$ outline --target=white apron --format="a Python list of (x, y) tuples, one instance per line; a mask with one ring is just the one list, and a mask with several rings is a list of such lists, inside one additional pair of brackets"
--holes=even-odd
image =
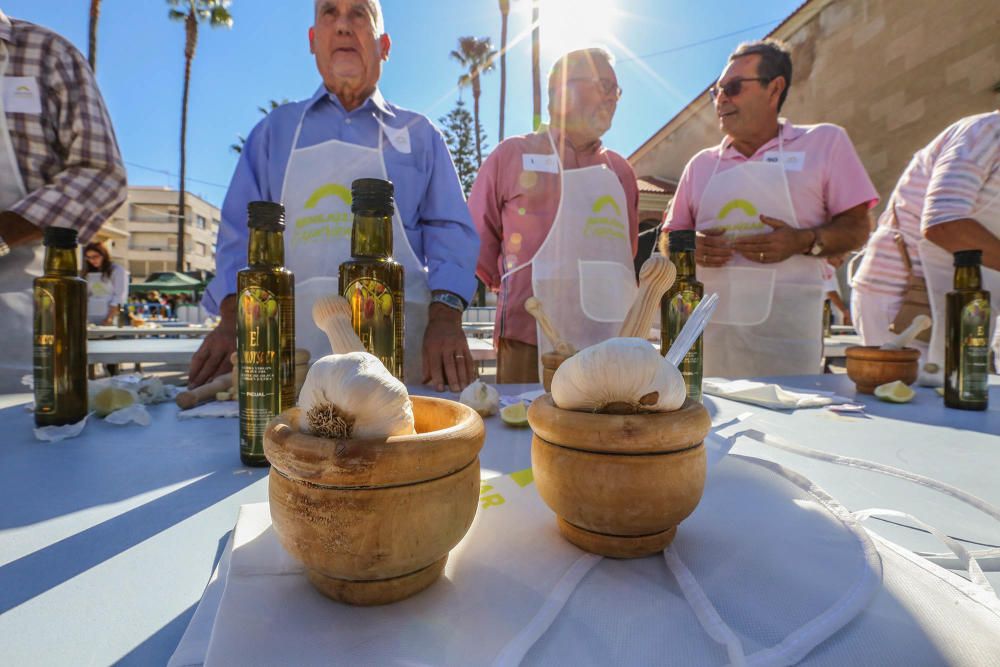
[[(7, 256), (0, 258), (0, 340), (4, 340), (5, 352), (0, 357), (0, 394), (28, 390), (21, 383), (21, 378), (32, 371), (32, 337), (33, 323), (32, 284), (34, 278), (41, 276), (43, 270), (44, 248), (40, 242), (14, 248)], [(0, 87), (0, 210), (5, 210), (25, 197), (27, 192), (17, 162), (8, 127), (6, 111), (3, 105), (3, 91)], [(7, 86), (4, 76), (8, 62), (7, 45), (0, 40), (0, 85)]]
[(88, 286), (87, 318), (89, 323), (99, 324), (106, 319), (112, 298), (112, 284), (111, 279), (105, 279), (100, 271), (93, 271), (85, 274)]
[[(502, 280), (528, 266), (532, 266), (532, 290), (558, 333), (578, 350), (616, 336), (637, 292), (635, 273), (628, 226), (628, 211), (623, 188), (615, 172), (604, 164), (578, 169), (564, 170), (550, 133), (549, 141), (559, 166), (561, 185), (559, 206), (548, 234), (530, 261), (510, 270), (502, 276)], [(541, 378), (541, 355), (554, 351), (554, 347), (536, 323), (539, 356), (538, 367)]]
[[(296, 308), (295, 325), (296, 347), (308, 348), (312, 361), (331, 353), (328, 337), (312, 322), (312, 305), (319, 296), (338, 293), (339, 265), (351, 258), (351, 234), (353, 219), (351, 211), (351, 183), (358, 178), (388, 178), (382, 153), (383, 131), (379, 131), (378, 148), (369, 148), (337, 140), (331, 140), (305, 148), (296, 148), (302, 124), (301, 117), (293, 139), (281, 196), (286, 211), (285, 264), (295, 274)], [(423, 382), (422, 347), (431, 296), (425, 268), (412, 249), (397, 208), (393, 216), (393, 258), (403, 266), (405, 275), (405, 309), (404, 375), (407, 383)]]
[[(794, 256), (775, 264), (759, 264), (737, 254), (722, 268), (698, 268), (698, 276), (707, 294), (718, 293), (719, 303), (713, 318), (704, 333), (704, 376), (737, 378), (819, 373), (822, 350), (822, 319), (823, 285), (820, 261), (812, 257)], [(700, 231), (721, 227), (727, 229), (727, 239), (769, 232), (770, 228), (758, 219), (761, 214), (783, 221), (794, 227), (802, 227), (796, 219), (784, 166), (783, 143), (779, 129), (777, 162), (751, 161), (719, 173), (721, 151), (710, 179), (697, 208), (696, 228)]]
[[(932, 362), (944, 366), (946, 328), (946, 294), (953, 290), (954, 280), (953, 255), (930, 241), (923, 238), (917, 243), (932, 313), (932, 334), (927, 356), (923, 363)], [(1000, 238), (1000, 191), (970, 216), (995, 236)], [(982, 266), (983, 289), (990, 292), (992, 315), (1000, 314), (1000, 272)]]

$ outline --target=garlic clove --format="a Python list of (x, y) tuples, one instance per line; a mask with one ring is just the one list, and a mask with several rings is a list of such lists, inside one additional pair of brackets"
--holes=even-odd
[(499, 409), (499, 394), (496, 388), (477, 379), (477, 380), (465, 388), (461, 393), (459, 397), (460, 402), (474, 409), (483, 417), (487, 417), (497, 413)]

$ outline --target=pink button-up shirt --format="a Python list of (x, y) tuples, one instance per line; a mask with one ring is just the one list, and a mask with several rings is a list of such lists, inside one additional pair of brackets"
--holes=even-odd
[[(805, 228), (822, 225), (837, 215), (866, 202), (870, 208), (878, 203), (878, 195), (847, 134), (841, 127), (830, 124), (806, 125), (801, 126), (782, 121), (783, 149), (786, 159), (786, 174), (793, 208), (799, 226)], [(732, 147), (728, 136), (720, 145), (700, 151), (686, 165), (673, 200), (665, 216), (664, 229), (694, 229), (699, 204), (713, 172), (719, 173), (750, 161), (762, 161), (767, 153), (778, 154), (778, 137), (768, 141), (748, 158)], [(793, 156), (799, 158), (793, 162), (788, 159)]]
[[(501, 281), (501, 276), (512, 269), (530, 262), (547, 235), (556, 215), (560, 199), (560, 179), (557, 171), (539, 167), (535, 170), (525, 169), (524, 155), (551, 155), (552, 149), (543, 127), (541, 132), (507, 139), (497, 146), (480, 168), (468, 202), (472, 218), (480, 236), (481, 244), (476, 274), (488, 288), (499, 293), (494, 339), (504, 338), (537, 345), (535, 319), (524, 310), (524, 303), (531, 294), (531, 268), (527, 267)], [(551, 129), (554, 142), (559, 149), (564, 170), (607, 164), (619, 178), (625, 193), (633, 255), (637, 250), (638, 227), (638, 190), (634, 171), (622, 156), (598, 144), (586, 152), (578, 152), (567, 142), (562, 141), (557, 130)]]

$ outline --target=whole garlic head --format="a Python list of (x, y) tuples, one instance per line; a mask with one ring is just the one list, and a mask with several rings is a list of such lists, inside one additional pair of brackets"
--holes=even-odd
[(308, 371), (299, 396), (298, 404), (305, 416), (300, 430), (320, 437), (346, 439), (381, 438), (415, 433), (412, 405), (404, 384), (394, 377), (376, 357), (366, 352), (327, 355), (316, 361)]
[(565, 360), (556, 370), (551, 385), (552, 400), (560, 408), (570, 410), (623, 413), (638, 412), (665, 412), (680, 409), (686, 397), (686, 389), (683, 377), (676, 367), (664, 359), (649, 342), (639, 338), (612, 338), (601, 343), (588, 347)]
[(496, 388), (483, 382), (480, 380), (476, 380), (462, 391), (459, 397), (459, 401), (477, 411), (481, 416), (486, 417), (497, 413), (499, 409), (499, 394)]

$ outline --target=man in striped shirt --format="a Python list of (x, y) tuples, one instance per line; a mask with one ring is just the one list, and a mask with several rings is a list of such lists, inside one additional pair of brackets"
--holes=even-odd
[(44, 227), (77, 228), (80, 242), (86, 243), (127, 196), (125, 172), (108, 115), (88, 63), (67, 40), (47, 29), (22, 20), (8, 18), (0, 11), (0, 65), (2, 89), (0, 96), (0, 295), (0, 340), (4, 340), (4, 354), (0, 356), (0, 393), (22, 390), (20, 379), (31, 370), (32, 279), (42, 274), (43, 250), (40, 241)]
[(965, 249), (982, 249), (984, 268), (1000, 272), (1000, 239), (996, 233), (1000, 223), (1000, 112), (995, 111), (964, 118), (950, 126), (916, 154), (903, 173), (869, 243), (853, 281), (852, 309), (855, 322), (865, 345), (880, 345), (895, 336), (889, 330), (901, 307), (909, 277), (902, 251), (894, 239), (897, 233), (902, 237), (914, 274), (918, 277), (925, 276), (920, 241), (926, 240), (949, 253)]

